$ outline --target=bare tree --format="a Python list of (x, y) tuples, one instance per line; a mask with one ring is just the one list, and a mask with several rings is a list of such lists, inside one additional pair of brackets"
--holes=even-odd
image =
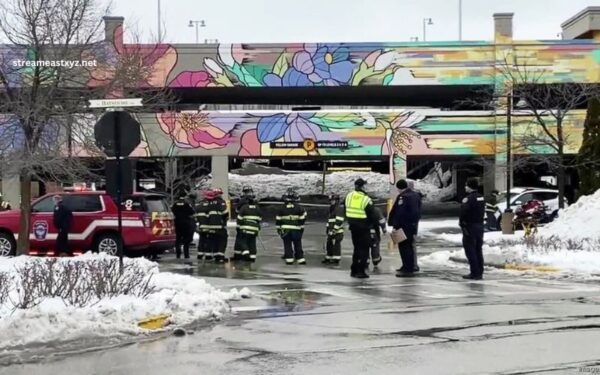
[[(495, 111), (504, 107), (511, 116), (512, 124), (511, 128), (521, 129), (517, 135), (513, 132), (511, 148), (512, 155), (519, 155), (518, 159), (508, 161), (513, 169), (534, 165), (545, 165), (556, 174), (559, 193), (559, 207), (564, 209), (566, 175), (567, 169), (578, 166), (576, 159), (569, 157), (568, 151), (577, 148), (576, 139), (566, 131), (573, 119), (574, 111), (585, 108), (589, 100), (600, 96), (600, 91), (597, 85), (580, 82), (552, 83), (547, 81), (548, 72), (545, 68), (529, 63), (529, 57), (522, 58), (511, 53), (495, 66), (493, 80), (495, 87), (487, 87), (472, 99), (465, 101), (462, 105), (490, 108)], [(584, 162), (600, 166), (600, 160), (588, 160)], [(510, 112), (507, 106), (511, 105)]]
[[(80, 178), (88, 173), (88, 164), (82, 157), (102, 157), (93, 142), (93, 126), (98, 117), (87, 110), (87, 99), (121, 96), (138, 87), (151, 88), (149, 81), (154, 72), (152, 65), (147, 63), (148, 58), (159, 47), (150, 45), (128, 45), (119, 51), (104, 40), (102, 21), (110, 7), (102, 0), (3, 0), (0, 4), (0, 38), (11, 43), (2, 47), (0, 66), (0, 111), (2, 115), (0, 125), (0, 159), (6, 172), (19, 178), (21, 219), (17, 249), (18, 253), (25, 253), (29, 247), (31, 195), (31, 183), (33, 179), (47, 179), (51, 176), (60, 181)], [(149, 89), (141, 93), (147, 105), (144, 109), (154, 108), (151, 103), (169, 104), (169, 100), (162, 100), (165, 90)]]

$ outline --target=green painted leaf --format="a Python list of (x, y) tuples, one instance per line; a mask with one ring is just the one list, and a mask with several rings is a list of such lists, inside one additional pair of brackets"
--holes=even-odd
[(385, 86), (389, 85), (393, 78), (394, 74), (389, 74), (385, 76), (383, 80), (383, 85)]
[(360, 125), (365, 121), (360, 115), (356, 114), (348, 114), (328, 113), (324, 113), (311, 118), (310, 121), (328, 129), (344, 129)]
[(250, 73), (246, 67), (235, 62), (231, 69), (232, 73), (236, 76), (238, 80), (246, 86), (251, 87), (262, 87), (263, 85)]
[(234, 85), (226, 74), (219, 74), (215, 80), (217, 83), (222, 85), (226, 87), (233, 87)]
[(371, 76), (374, 72), (374, 70), (372, 66), (370, 69), (364, 61), (359, 65), (359, 67), (352, 77), (352, 86), (357, 86), (365, 79)]
[(287, 61), (286, 54), (284, 51), (279, 57), (275, 63), (273, 67), (273, 73), (279, 76), (279, 77), (283, 77), (283, 76), (288, 69), (289, 65)]

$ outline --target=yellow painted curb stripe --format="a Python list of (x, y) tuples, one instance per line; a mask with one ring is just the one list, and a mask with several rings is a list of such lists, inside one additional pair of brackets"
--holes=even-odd
[(554, 267), (546, 266), (538, 266), (526, 264), (520, 264), (510, 263), (504, 265), (504, 269), (512, 270), (525, 271), (548, 272), (558, 272), (561, 270), (559, 269)]

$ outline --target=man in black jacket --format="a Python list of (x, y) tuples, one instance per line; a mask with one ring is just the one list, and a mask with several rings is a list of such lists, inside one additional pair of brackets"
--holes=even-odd
[(176, 245), (176, 255), (177, 259), (181, 259), (181, 247), (183, 246), (184, 259), (190, 259), (189, 250), (191, 238), (194, 219), (193, 218), (195, 212), (193, 208), (186, 199), (185, 193), (180, 195), (172, 207), (172, 211), (175, 217)]
[(481, 280), (484, 272), (484, 261), (482, 251), (484, 232), (485, 199), (478, 193), (479, 185), (477, 179), (468, 179), (466, 187), (467, 196), (462, 201), (460, 212), (459, 224), (463, 233), (463, 245), (468, 262), (470, 266), (470, 273), (462, 277), (466, 279)]
[(239, 208), (237, 216), (237, 225), (239, 241), (238, 248), (241, 249), (241, 257), (245, 260), (253, 263), (256, 261), (257, 251), (256, 240), (261, 228), (262, 216), (258, 203), (253, 195), (247, 194), (245, 198), (245, 204)]
[(397, 270), (396, 277), (404, 277), (413, 276), (416, 269), (415, 261), (416, 243), (416, 237), (418, 230), (418, 226), (421, 215), (420, 210), (420, 198), (417, 193), (410, 189), (407, 181), (402, 179), (397, 182), (396, 186), (399, 191), (399, 194), (389, 214), (388, 224), (396, 230), (402, 229), (406, 237), (404, 241), (399, 243), (398, 246), (402, 262), (402, 267)]
[(212, 199), (208, 199), (208, 212), (206, 228), (208, 229), (207, 241), (208, 243), (208, 251), (214, 258), (215, 262), (222, 263), (225, 261), (225, 253), (227, 245), (228, 234), (227, 229), (227, 225), (229, 217), (229, 213), (227, 205), (224, 199), (222, 198), (223, 192), (219, 187), (212, 190)]
[(68, 235), (72, 225), (73, 217), (72, 211), (66, 206), (63, 203), (62, 197), (59, 195), (55, 195), (54, 198), (55, 206), (53, 216), (53, 223), (58, 232), (56, 243), (57, 255), (70, 255), (70, 250), (68, 242)]
[(340, 201), (340, 196), (336, 194), (331, 194), (329, 198), (330, 202), (328, 220), (326, 231), (326, 254), (322, 264), (328, 264), (339, 265), (341, 258), (341, 245), (344, 235), (344, 230), (343, 226), (344, 222), (344, 209)]
[(300, 265), (306, 265), (302, 243), (302, 238), (304, 231), (304, 225), (306, 220), (307, 214), (304, 208), (298, 203), (299, 198), (296, 192), (291, 189), (283, 197), (284, 205), (278, 212), (276, 218), (276, 225), (278, 234), (282, 238), (284, 246), (284, 260), (287, 265), (293, 265), (294, 261)]
[[(237, 203), (235, 207), (236, 214), (239, 215), (240, 210), (248, 203), (255, 198), (253, 190), (250, 186), (243, 186), (242, 194)], [(243, 254), (244, 250), (244, 241), (243, 236), (240, 231), (239, 226), (236, 229), (236, 236), (234, 244), (234, 260), (240, 260), (244, 258)]]

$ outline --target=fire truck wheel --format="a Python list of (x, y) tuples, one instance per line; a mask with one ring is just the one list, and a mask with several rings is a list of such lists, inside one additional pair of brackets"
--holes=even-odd
[(118, 250), (120, 241), (118, 235), (113, 233), (105, 233), (99, 235), (95, 240), (93, 246), (93, 252), (100, 253), (106, 253), (112, 256), (117, 256), (119, 252)]
[(12, 235), (7, 233), (0, 233), (0, 257), (13, 256), (16, 254), (16, 243)]

